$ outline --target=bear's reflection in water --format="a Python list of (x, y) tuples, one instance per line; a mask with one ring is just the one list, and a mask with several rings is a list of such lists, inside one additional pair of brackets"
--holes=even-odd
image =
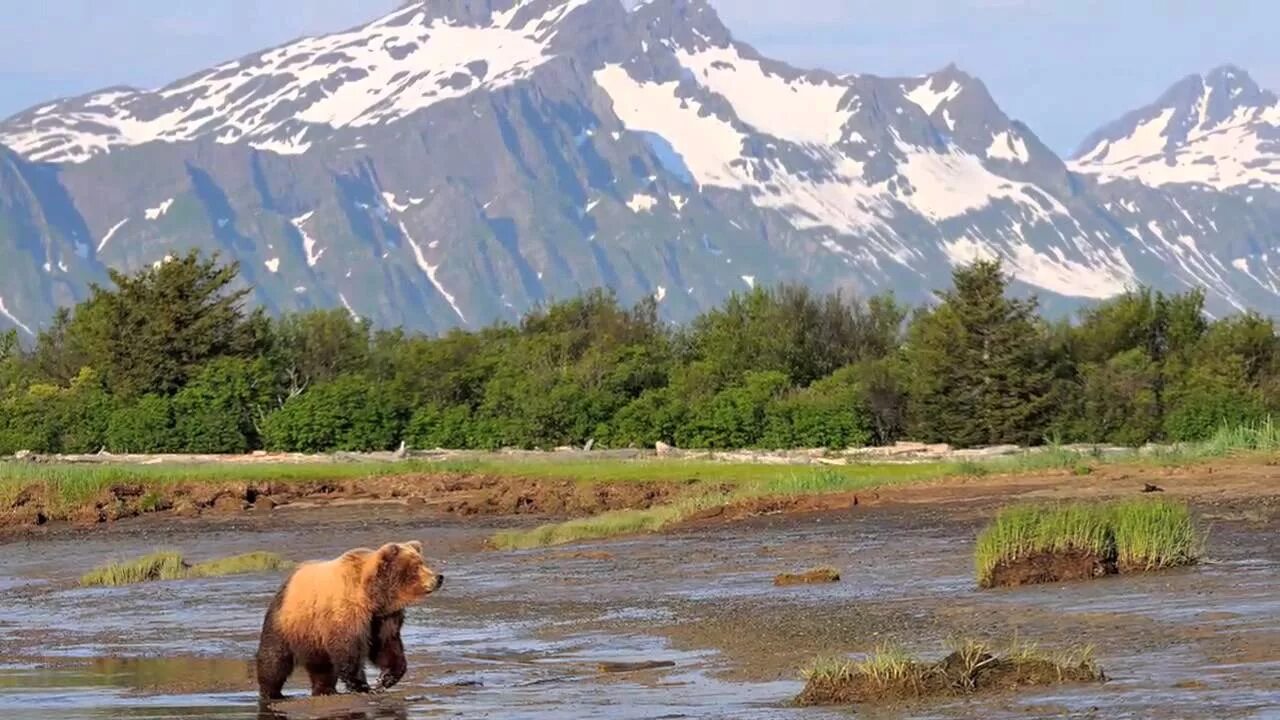
[(257, 720), (409, 720), (408, 710), (402, 706), (356, 709), (343, 709), (325, 710), (311, 706), (306, 708), (300, 707), (293, 709), (286, 709), (267, 707), (260, 707)]

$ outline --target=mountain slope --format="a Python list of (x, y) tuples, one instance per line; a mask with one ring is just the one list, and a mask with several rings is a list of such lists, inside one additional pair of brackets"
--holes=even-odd
[[(892, 290), (907, 301), (922, 301), (947, 283), (951, 266), (978, 257), (1002, 257), (1023, 288), (1064, 309), (1145, 282), (1170, 290), (1208, 282), (1213, 312), (1249, 307), (1280, 310), (1280, 293), (1267, 285), (1278, 256), (1263, 233), (1275, 225), (1264, 205), (1239, 198), (1241, 217), (1131, 180), (1104, 183), (1074, 173), (1026, 127), (1003, 114), (980, 81), (951, 66), (921, 78), (888, 78), (801, 70), (764, 57), (730, 35), (706, 0), (649, 0), (628, 12), (618, 0), (425, 0), (347, 32), (302, 40), (224, 64), (151, 92), (117, 89), (45, 104), (0, 123), (0, 140), (23, 154), (21, 177), (45, 177), (44, 184), (5, 182), (0, 195), (20, 186), (22, 201), (1, 206), (4, 220), (28, 228), (21, 240), (0, 235), (0, 252), (36, 258), (12, 270), (0, 293), (32, 330), (111, 266), (136, 270), (191, 246), (237, 259), (257, 301), (274, 311), (341, 306), (378, 322), (434, 331), (512, 319), (533, 305), (604, 284), (628, 303), (652, 295), (666, 318), (683, 320), (755, 284), (799, 279), (819, 289)], [(1180, 207), (1222, 214), (1209, 218), (1230, 233), (1178, 227)], [(57, 208), (58, 224), (23, 221), (33, 207)], [(64, 262), (44, 265), (34, 247)], [(1196, 237), (1195, 253), (1178, 238)]]

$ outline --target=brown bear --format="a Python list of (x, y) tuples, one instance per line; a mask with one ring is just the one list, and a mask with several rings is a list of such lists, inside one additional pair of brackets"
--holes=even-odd
[(260, 697), (264, 700), (283, 699), (282, 688), (296, 665), (300, 664), (308, 671), (313, 696), (335, 694), (337, 680), (343, 681), (349, 692), (370, 692), (363, 665), (366, 657), (383, 671), (378, 682), (383, 689), (393, 686), (407, 669), (400, 635), (405, 609), (440, 588), (444, 577), (427, 566), (423, 558), (421, 542), (389, 543), (376, 550), (352, 549), (334, 560), (303, 563), (286, 580), (267, 611), (256, 658)]

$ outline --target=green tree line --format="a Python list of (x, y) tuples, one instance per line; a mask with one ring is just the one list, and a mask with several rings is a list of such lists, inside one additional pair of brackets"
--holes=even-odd
[(0, 337), (0, 452), (203, 452), (375, 450), (396, 448), (402, 440), (413, 448), (547, 448), (593, 442), (598, 447), (650, 446), (659, 441), (687, 448), (847, 447), (909, 439), (965, 445), (1058, 441), (1130, 444), (1201, 439), (1224, 424), (1254, 421), (1280, 410), (1280, 343), (1272, 320), (1250, 313), (1209, 320), (1199, 291), (1170, 295), (1142, 288), (1091, 307), (1070, 320), (1050, 321), (1038, 313), (1036, 300), (1011, 297), (999, 263), (980, 262), (955, 270), (952, 286), (931, 306), (909, 309), (887, 295), (861, 299), (817, 293), (796, 285), (753, 289), (677, 328), (661, 321), (652, 300), (627, 308), (601, 290), (532, 310), (520, 322), (434, 336), (376, 329), (341, 310), (313, 310), (274, 319), (244, 306), (248, 290), (237, 288), (238, 266), (193, 253), (130, 276), (117, 273), (75, 308), (60, 311), (31, 347), (22, 347), (14, 331)]

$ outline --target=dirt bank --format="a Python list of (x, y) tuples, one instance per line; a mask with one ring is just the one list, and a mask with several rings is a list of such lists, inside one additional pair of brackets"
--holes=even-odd
[[(99, 527), (124, 519), (204, 518), (215, 522), (236, 517), (264, 516), (282, 508), (295, 513), (322, 507), (387, 504), (402, 506), (415, 515), (583, 517), (611, 510), (644, 509), (693, 493), (732, 490), (732, 483), (635, 481), (600, 482), (450, 473), (424, 473), (340, 480), (198, 481), (158, 484), (119, 482), (75, 508), (57, 507), (38, 483), (22, 489), (7, 506), (0, 506), (0, 536), (20, 534), (51, 526)], [(937, 505), (1069, 499), (1097, 499), (1139, 494), (1148, 483), (1160, 485), (1164, 493), (1210, 503), (1257, 497), (1256, 513), (1266, 513), (1278, 504), (1280, 467), (1275, 461), (1255, 457), (1220, 460), (1179, 467), (1103, 465), (1084, 477), (1065, 470), (1023, 474), (946, 477), (849, 492), (758, 497), (711, 508), (680, 524), (684, 528), (715, 526), (751, 518), (818, 513), (885, 504)]]
[(127, 518), (172, 516), (197, 517), (269, 513), (281, 508), (300, 510), (346, 503), (399, 503), (429, 513), (442, 513), (461, 516), (511, 516), (526, 515), (578, 516), (618, 509), (645, 508), (668, 501), (679, 488), (675, 484), (641, 483), (591, 484), (573, 481), (440, 474), (436, 475), (408, 475), (333, 481), (180, 482), (158, 486), (118, 482), (81, 506), (65, 510), (52, 508), (50, 499), (38, 484), (23, 489), (9, 507), (0, 509), (0, 533), (25, 531), (48, 524), (62, 516), (72, 525), (84, 527), (110, 523)]

